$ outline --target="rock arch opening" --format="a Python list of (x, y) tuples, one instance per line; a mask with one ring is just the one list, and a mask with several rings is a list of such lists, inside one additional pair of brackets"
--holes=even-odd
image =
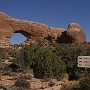
[(12, 45), (16, 44), (20, 44), (24, 42), (28, 39), (29, 35), (28, 33), (22, 30), (17, 30), (17, 32), (16, 30), (12, 36), (9, 41)]

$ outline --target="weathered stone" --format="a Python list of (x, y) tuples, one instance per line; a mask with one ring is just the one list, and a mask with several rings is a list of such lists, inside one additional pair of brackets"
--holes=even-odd
[(83, 30), (80, 25), (79, 25), (75, 23), (71, 23), (70, 25), (69, 23), (68, 30), (66, 32), (67, 36), (70, 38), (72, 43), (82, 43), (86, 42), (86, 36), (84, 32), (83, 31)]
[(49, 30), (48, 40), (53, 41), (51, 42), (56, 42), (58, 39), (59, 38), (61, 37), (63, 31), (64, 33), (65, 31), (65, 29), (61, 28), (54, 28), (50, 27)]
[(21, 44), (29, 44), (33, 42), (36, 42), (34, 41), (38, 38), (46, 39), (53, 42), (66, 43), (82, 43), (86, 41), (86, 37), (81, 27), (80, 26), (80, 25), (73, 23), (69, 24), (67, 32), (65, 29), (59, 28), (49, 28), (47, 25), (40, 23), (30, 21), (24, 20), (15, 19), (10, 17), (4, 13), (2, 12), (0, 12), (0, 46), (8, 46), (12, 44), (9, 41), (13, 34), (16, 33), (20, 33), (27, 37), (27, 40)]
[(49, 40), (53, 42), (64, 43), (70, 43), (71, 41), (67, 35), (66, 34), (66, 30), (62, 28), (49, 28), (50, 31)]
[(0, 43), (1, 47), (3, 45), (9, 45), (10, 44), (9, 40), (12, 36), (14, 33), (20, 33), (27, 37), (27, 41), (31, 41), (32, 38), (32, 40), (38, 37), (39, 39), (39, 37), (42, 38), (46, 38), (48, 35), (49, 29), (47, 25), (39, 23), (29, 21), (23, 20), (14, 19), (1, 12), (0, 13)]

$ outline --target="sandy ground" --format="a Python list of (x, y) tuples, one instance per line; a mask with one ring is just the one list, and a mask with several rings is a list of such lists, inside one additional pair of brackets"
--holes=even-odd
[(0, 80), (0, 84), (7, 85), (11, 86), (14, 85), (15, 81), (14, 77), (5, 75), (6, 76), (2, 76)]
[[(46, 82), (40, 79), (32, 78), (31, 80), (27, 80), (30, 82), (31, 88), (30, 90), (60, 90), (62, 82), (60, 81), (58, 81), (54, 79), (52, 80), (55, 84), (55, 85), (51, 87), (49, 86), (50, 82), (48, 82), (50, 81)], [(1, 76), (0, 83), (1, 84), (10, 86), (14, 85), (16, 79), (14, 79), (18, 77), (6, 76), (8, 75), (4, 76)]]

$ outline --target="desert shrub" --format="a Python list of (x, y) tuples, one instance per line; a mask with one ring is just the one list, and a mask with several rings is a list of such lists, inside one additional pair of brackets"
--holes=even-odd
[(9, 87), (5, 85), (1, 84), (0, 85), (0, 90), (9, 90)]
[(0, 63), (0, 70), (4, 70), (7, 66), (8, 68), (8, 64), (2, 63)]
[(60, 90), (81, 90), (79, 87), (79, 82), (77, 81), (69, 81), (71, 82), (63, 83), (63, 84)]
[(35, 55), (35, 52), (38, 50), (39, 46), (40, 45), (34, 44), (29, 44), (31, 45), (26, 45), (21, 48), (23, 49), (18, 50), (14, 50), (10, 52), (10, 54), (13, 58), (14, 63), (20, 67), (20, 69), (29, 69), (32, 65), (33, 61), (34, 63), (33, 59)]
[[(6, 90), (20, 90), (20, 87), (14, 86), (12, 86), (8, 89)], [(22, 90), (22, 89), (21, 88), (21, 90)]]
[(11, 72), (11, 70), (4, 70), (2, 73), (2, 75), (9, 75)]
[(82, 71), (83, 69), (82, 68), (78, 68), (77, 65), (77, 57), (81, 55), (84, 55), (85, 54), (85, 50), (83, 53), (83, 49), (80, 47), (70, 47), (72, 46), (67, 47), (66, 45), (59, 45), (61, 46), (57, 46), (55, 52), (57, 56), (61, 57), (61, 59), (65, 61), (66, 67), (66, 72), (67, 72), (69, 76), (69, 80), (75, 80), (73, 79), (78, 80), (82, 75)]
[(13, 63), (15, 60), (13, 59), (8, 59), (10, 60), (8, 61)]
[(19, 79), (24, 79), (31, 80), (32, 76), (29, 74), (20, 74)]
[(12, 69), (12, 71), (17, 71), (18, 68), (19, 70), (19, 66), (17, 64), (13, 63), (11, 63), (8, 67)]
[(49, 86), (51, 87), (55, 86), (55, 82), (51, 80), (50, 79)]
[(31, 89), (26, 89), (26, 88), (15, 86), (12, 86), (6, 90), (29, 90)]
[(21, 78), (17, 79), (14, 85), (15, 86), (26, 89), (29, 89), (30, 87), (30, 83), (25, 79), (21, 79), (23, 78), (19, 79)]
[(26, 67), (27, 65), (27, 68), (31, 68), (30, 67), (32, 68), (32, 64), (34, 63), (34, 59), (36, 51), (40, 48), (40, 46), (36, 44), (31, 44), (28, 46), (24, 46), (21, 51), (21, 52), (25, 53), (23, 54), (24, 56), (24, 62)]
[(34, 60), (35, 60), (33, 67), (34, 76), (37, 78), (57, 78), (58, 80), (62, 78), (66, 72), (65, 73), (66, 68), (65, 67), (65, 63), (60, 59), (62, 58), (60, 58), (53, 53), (52, 52), (50, 49), (46, 48), (41, 48), (36, 52), (35, 56)]
[(49, 77), (44, 77), (42, 80), (42, 81), (47, 82), (51, 80), (51, 78)]
[(69, 77), (67, 73), (61, 81), (65, 83), (68, 82)]
[(90, 74), (86, 74), (80, 81), (79, 85), (80, 83), (80, 86), (81, 90), (90, 90)]
[(0, 48), (0, 60), (8, 58), (7, 57), (7, 53), (5, 49), (4, 48)]
[(8, 76), (14, 76), (12, 77), (17, 76), (17, 73), (16, 72), (12, 72), (8, 74), (10, 75)]
[(90, 47), (89, 47), (84, 51), (86, 51), (85, 54), (86, 56), (90, 56)]

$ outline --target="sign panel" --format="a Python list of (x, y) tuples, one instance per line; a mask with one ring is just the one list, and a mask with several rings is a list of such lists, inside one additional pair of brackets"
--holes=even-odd
[(81, 67), (90, 68), (90, 56), (78, 56), (78, 67)]

